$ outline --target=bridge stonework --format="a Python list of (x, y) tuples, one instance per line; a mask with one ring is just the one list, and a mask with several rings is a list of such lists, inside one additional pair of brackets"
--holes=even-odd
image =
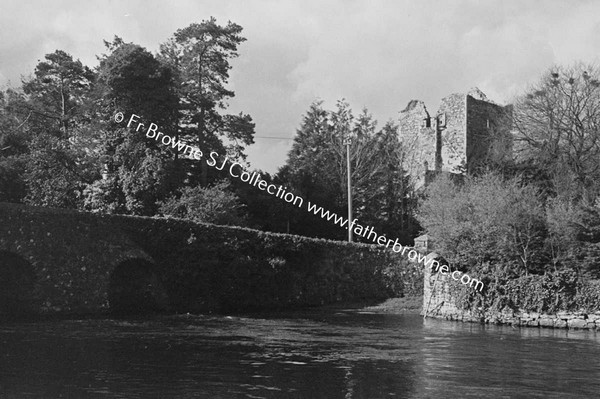
[[(353, 244), (288, 235), (262, 232), (250, 229), (200, 224), (174, 219), (109, 215), (0, 203), (0, 291), (0, 302), (21, 296), (20, 285), (31, 288), (30, 298), (33, 311), (37, 313), (95, 313), (107, 311), (123, 298), (131, 300), (133, 290), (140, 294), (133, 298), (139, 305), (152, 300), (159, 308), (177, 312), (202, 312), (296, 307), (382, 298), (403, 294), (402, 284), (390, 280), (405, 264), (400, 256), (371, 245)], [(33, 280), (29, 285), (14, 276), (28, 267)]]
[(127, 236), (113, 227), (105, 218), (63, 210), (23, 206), (3, 203), (0, 207), (0, 250), (18, 255), (31, 264), (35, 275), (34, 304), (42, 313), (55, 312), (85, 312), (108, 308), (108, 285), (110, 273), (119, 264), (128, 259), (143, 259), (152, 261), (149, 255), (129, 240)]

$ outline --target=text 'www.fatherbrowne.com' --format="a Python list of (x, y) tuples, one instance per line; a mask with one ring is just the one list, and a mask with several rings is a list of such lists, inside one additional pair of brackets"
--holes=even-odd
[[(408, 256), (408, 260), (420, 262), (443, 275), (450, 273), (450, 267), (446, 264), (442, 265), (432, 257), (424, 255), (409, 247), (401, 245), (397, 239), (389, 239), (384, 235), (380, 235), (374, 231), (373, 227), (360, 225), (356, 218), (351, 221), (306, 200), (306, 211), (346, 229), (351, 229), (355, 235), (362, 237), (386, 248), (391, 248), (393, 252)], [(244, 170), (242, 165), (225, 157), (223, 161), (219, 161), (220, 157), (217, 152), (211, 151), (206, 160), (208, 165), (220, 171), (226, 169), (231, 176), (281, 199), (302, 209), (305, 203), (303, 198), (287, 190), (286, 186), (271, 184), (262, 179), (259, 173), (255, 172), (250, 173)], [(136, 132), (143, 132), (147, 138), (152, 139), (185, 155), (200, 161), (204, 156), (203, 151), (186, 143), (180, 139), (176, 139), (160, 131), (158, 125), (154, 123), (146, 125), (139, 121), (141, 117), (132, 113), (127, 124), (127, 128), (134, 128)], [(451, 273), (453, 279), (481, 291), (485, 288), (482, 282), (457, 270)], [(114, 118), (115, 122), (120, 123), (126, 119), (122, 112), (118, 112)]]

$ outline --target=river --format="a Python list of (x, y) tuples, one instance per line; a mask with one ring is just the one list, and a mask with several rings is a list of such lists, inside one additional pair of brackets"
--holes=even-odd
[(450, 322), (423, 318), (417, 315), (395, 315), (348, 310), (317, 309), (305, 311), (230, 317), (178, 315), (124, 320), (110, 319), (62, 320), (29, 322), (3, 322), (0, 326), (0, 398), (471, 398), (538, 398), (600, 397), (600, 342), (595, 332), (519, 328)]

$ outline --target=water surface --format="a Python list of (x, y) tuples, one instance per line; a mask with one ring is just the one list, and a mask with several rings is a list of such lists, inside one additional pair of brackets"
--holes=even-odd
[(467, 398), (471, 397), (502, 398), (541, 398), (600, 397), (600, 343), (595, 332), (516, 328), (451, 322), (423, 318), (417, 315), (393, 315), (322, 309), (306, 311), (246, 316), (164, 316), (142, 319), (117, 320), (107, 319), (0, 323), (0, 398)]

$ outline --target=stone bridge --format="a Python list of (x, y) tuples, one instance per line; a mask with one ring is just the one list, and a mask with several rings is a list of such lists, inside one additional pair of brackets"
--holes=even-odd
[(46, 313), (86, 313), (160, 310), (195, 312), (294, 307), (373, 298), (380, 299), (394, 295), (385, 279), (398, 260), (391, 254), (366, 245), (342, 243), (280, 234), (266, 233), (248, 229), (199, 224), (173, 219), (94, 214), (85, 212), (0, 203), (0, 315), (25, 312)]
[(22, 312), (29, 310), (45, 312), (84, 312), (108, 308), (109, 292), (112, 277), (116, 296), (117, 285), (127, 282), (118, 276), (127, 272), (150, 276), (156, 275), (152, 257), (109, 220), (98, 215), (79, 213), (73, 211), (0, 203), (0, 313)]

